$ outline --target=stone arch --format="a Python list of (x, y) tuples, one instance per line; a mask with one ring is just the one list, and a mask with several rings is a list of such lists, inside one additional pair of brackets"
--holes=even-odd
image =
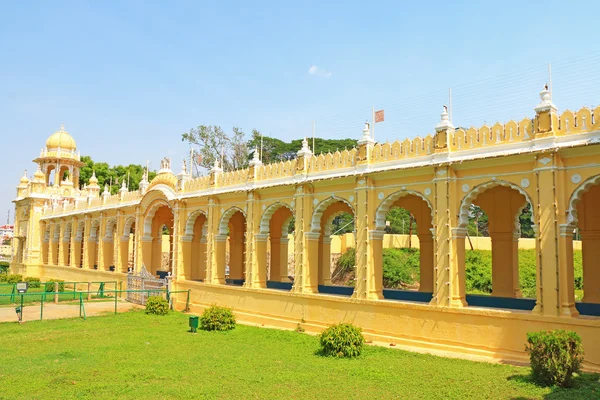
[(131, 229), (135, 222), (135, 218), (134, 217), (130, 217), (126, 219), (124, 226), (123, 233), (123, 237), (124, 239), (128, 239), (130, 235)]
[(330, 205), (337, 202), (342, 202), (348, 205), (351, 210), (353, 215), (355, 215), (355, 210), (351, 203), (345, 199), (334, 195), (332, 195), (318, 204), (315, 208), (311, 221), (311, 232), (316, 233), (321, 233), (321, 218), (323, 214)]
[(282, 227), (282, 237), (287, 237), (289, 225), (292, 220), (294, 217), (293, 213), (292, 215), (285, 220)]
[(84, 221), (80, 221), (77, 226), (76, 237), (76, 239), (80, 241), (82, 240), (85, 227), (85, 223)]
[(65, 226), (65, 228), (63, 234), (63, 241), (70, 240), (71, 236), (72, 227), (72, 223), (70, 222), (68, 222)]
[(219, 227), (219, 234), (222, 235), (227, 235), (228, 231), (228, 226), (230, 218), (237, 212), (240, 212), (244, 217), (244, 219), (246, 219), (246, 215), (243, 210), (238, 207), (235, 206), (228, 209), (228, 210), (224, 212), (220, 220)]
[[(197, 219), (200, 215), (204, 215), (207, 219), (208, 218), (207, 213), (204, 211), (200, 209), (193, 211), (189, 216), (186, 223), (185, 229), (185, 233), (184, 235), (188, 237), (192, 237), (194, 233), (194, 226)], [(207, 230), (207, 226), (203, 227), (203, 236), (205, 236), (205, 231)]]
[(377, 209), (376, 214), (376, 230), (385, 230), (385, 222), (386, 216), (392, 207), (393, 204), (402, 197), (410, 195), (413, 195), (422, 199), (426, 203), (429, 208), (431, 212), (431, 225), (434, 226), (434, 211), (431, 203), (428, 198), (424, 195), (417, 191), (409, 190), (400, 190), (402, 191), (395, 192), (386, 197), (382, 202)]
[(112, 218), (107, 222), (105, 230), (105, 239), (108, 240), (112, 240), (112, 239), (117, 227), (117, 220), (116, 218)]
[[(494, 180), (485, 182), (474, 187), (465, 195), (461, 202), (459, 210), (459, 217), (458, 224), (460, 228), (466, 228), (468, 224), (469, 209), (479, 194), (489, 189), (499, 186), (507, 187), (515, 190), (525, 197), (526, 201), (532, 206), (532, 216), (535, 217), (535, 210), (530, 195), (521, 187), (511, 182), (502, 180)], [(517, 219), (516, 223), (518, 223), (518, 215)]]
[(260, 227), (260, 234), (267, 234), (269, 233), (271, 217), (275, 214), (276, 211), (283, 207), (287, 208), (292, 214), (292, 216), (286, 220), (287, 224), (284, 221), (284, 230), (286, 230), (286, 236), (287, 234), (287, 227), (293, 216), (294, 210), (290, 206), (285, 203), (279, 202), (275, 202), (277, 203), (272, 204), (265, 209), (261, 218)]
[(172, 210), (170, 205), (168, 201), (162, 198), (158, 198), (151, 202), (148, 207), (148, 210), (144, 218), (143, 231), (144, 236), (148, 237), (152, 235), (152, 223), (154, 216), (159, 208), (163, 206), (167, 206)]
[(583, 195), (588, 191), (595, 185), (600, 185), (600, 174), (591, 177), (587, 179), (583, 182), (575, 189), (571, 195), (568, 203), (567, 216), (567, 224), (570, 229), (576, 229), (578, 222), (578, 212), (577, 207)]
[(94, 219), (91, 224), (91, 228), (89, 234), (89, 238), (92, 239), (97, 239), (98, 237), (98, 232), (100, 225), (100, 220), (98, 219)]

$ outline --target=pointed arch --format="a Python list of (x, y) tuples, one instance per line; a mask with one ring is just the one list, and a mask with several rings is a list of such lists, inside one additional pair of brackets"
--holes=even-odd
[(246, 219), (246, 215), (243, 210), (238, 207), (235, 206), (228, 209), (228, 210), (224, 212), (220, 220), (219, 227), (219, 234), (222, 235), (227, 235), (228, 231), (228, 226), (230, 218), (237, 212), (240, 212), (244, 217), (244, 219)]
[(403, 189), (403, 190), (395, 192), (386, 197), (382, 202), (377, 209), (376, 214), (376, 230), (385, 230), (385, 222), (387, 214), (390, 210), (395, 202), (401, 198), (407, 196), (412, 195), (421, 198), (427, 205), (431, 213), (431, 225), (434, 226), (434, 210), (431, 203), (427, 197), (418, 191)]
[(494, 180), (485, 182), (474, 187), (464, 196), (459, 209), (459, 219), (458, 223), (460, 228), (466, 228), (468, 224), (469, 210), (470, 207), (479, 194), (489, 189), (499, 186), (507, 187), (515, 190), (525, 197), (526, 201), (531, 205), (532, 215), (535, 218), (535, 212), (532, 201), (528, 193), (521, 187), (511, 182), (502, 180)]
[(128, 239), (130, 235), (131, 231), (132, 228), (135, 223), (135, 219), (134, 217), (130, 217), (126, 219), (123, 230), (123, 239)]
[(311, 225), (311, 232), (316, 233), (320, 233), (321, 229), (321, 218), (323, 214), (330, 205), (338, 202), (342, 202), (348, 205), (351, 210), (353, 215), (355, 215), (355, 211), (353, 207), (350, 202), (343, 198), (333, 195), (322, 201), (316, 206), (312, 216)]
[[(189, 216), (186, 222), (185, 230), (185, 234), (184, 235), (188, 237), (192, 237), (194, 233), (194, 226), (197, 219), (200, 215), (204, 215), (206, 219), (207, 217), (208, 219), (207, 213), (203, 210), (199, 209), (194, 211), (189, 215)], [(206, 225), (203, 230), (203, 238), (205, 235)]]
[(265, 209), (261, 218), (260, 227), (260, 234), (269, 234), (271, 217), (281, 208), (286, 208), (292, 213), (292, 217), (287, 219), (287, 225), (284, 221), (284, 230), (286, 230), (286, 236), (287, 234), (287, 227), (293, 216), (294, 210), (287, 204), (279, 201), (273, 204), (272, 204)]
[(89, 238), (92, 239), (97, 239), (99, 235), (100, 221), (99, 219), (94, 219), (91, 224), (91, 228), (89, 234)]
[(163, 206), (167, 206), (172, 211), (171, 207), (167, 200), (160, 198), (150, 203), (145, 217), (144, 216), (143, 234), (146, 238), (152, 235), (152, 223), (154, 216), (159, 208)]
[(107, 222), (105, 230), (105, 240), (112, 240), (113, 237), (117, 227), (117, 220), (116, 218), (112, 218)]
[(578, 211), (577, 207), (584, 194), (591, 189), (594, 185), (600, 185), (600, 174), (591, 177), (582, 182), (579, 186), (575, 189), (570, 197), (568, 204), (567, 217), (567, 224), (570, 229), (575, 229), (578, 224)]

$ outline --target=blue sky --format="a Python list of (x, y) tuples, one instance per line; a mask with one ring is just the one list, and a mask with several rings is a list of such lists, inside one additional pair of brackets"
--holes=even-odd
[(311, 120), (316, 120), (317, 136), (358, 138), (373, 105), (386, 110), (386, 122), (377, 125), (376, 138), (383, 141), (432, 133), (450, 86), (453, 90), (453, 124), (467, 126), (532, 116), (540, 89), (547, 79), (546, 64), (552, 61), (554, 98), (559, 110), (597, 104), (600, 86), (596, 65), (600, 58), (596, 26), (600, 3), (544, 1), (464, 2), (298, 2), (102, 1), (4, 2), (0, 7), (0, 136), (4, 169), (0, 179), (0, 216), (5, 216), (24, 168), (31, 176), (36, 169), (31, 160), (37, 156), (47, 137), (63, 123), (75, 139), (81, 153), (112, 164), (143, 163), (148, 159), (155, 168), (163, 156), (170, 156), (177, 171), (188, 146), (180, 141), (181, 133), (201, 124), (215, 124), (229, 130), (233, 125), (289, 140), (311, 134)]

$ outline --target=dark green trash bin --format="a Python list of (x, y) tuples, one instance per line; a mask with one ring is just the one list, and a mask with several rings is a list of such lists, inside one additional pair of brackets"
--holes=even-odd
[(189, 326), (191, 330), (190, 331), (194, 333), (195, 333), (199, 325), (199, 317), (197, 316), (190, 316), (189, 319)]

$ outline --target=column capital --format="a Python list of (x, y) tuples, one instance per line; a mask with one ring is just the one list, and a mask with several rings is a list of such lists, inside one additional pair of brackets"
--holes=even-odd
[(263, 234), (255, 234), (254, 236), (256, 241), (259, 242), (266, 242), (268, 239), (269, 235), (267, 234), (261, 233)]
[(193, 235), (182, 235), (180, 238), (182, 242), (189, 242), (193, 241)]
[(453, 239), (463, 239), (465, 238), (467, 234), (467, 230), (466, 228), (458, 227), (456, 228), (451, 228), (451, 235)]
[(308, 240), (312, 240), (314, 241), (319, 240), (320, 236), (320, 232), (305, 232), (305, 238)]
[(218, 235), (214, 235), (214, 241), (217, 242), (225, 242), (227, 240), (228, 236), (229, 235), (219, 234)]
[(368, 234), (369, 238), (369, 240), (381, 240), (384, 238), (385, 232), (384, 230), (369, 230)]

